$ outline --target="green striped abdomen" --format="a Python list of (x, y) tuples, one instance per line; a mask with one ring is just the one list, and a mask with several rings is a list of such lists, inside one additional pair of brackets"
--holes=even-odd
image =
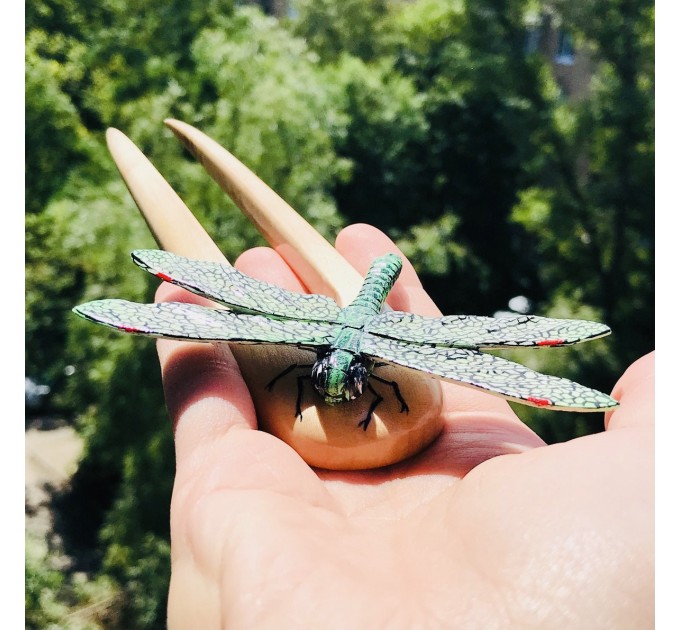
[(350, 305), (343, 309), (340, 316), (341, 323), (354, 328), (360, 328), (367, 322), (369, 318), (378, 314), (381, 310), (388, 295), (400, 273), (402, 266), (401, 258), (395, 254), (386, 254), (374, 260), (369, 269), (362, 286), (357, 296)]

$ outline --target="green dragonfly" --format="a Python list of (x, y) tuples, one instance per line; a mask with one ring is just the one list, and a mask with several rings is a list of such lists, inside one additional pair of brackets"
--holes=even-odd
[[(307, 365), (293, 364), (268, 384), (270, 391), (278, 379), (298, 368), (311, 368), (308, 378), (325, 402), (332, 405), (357, 398), (367, 389), (375, 396), (365, 419), (358, 424), (365, 429), (382, 398), (371, 385), (369, 377), (391, 386), (404, 411), (409, 411), (396, 383), (379, 377), (373, 370), (385, 365), (394, 365), (422, 372), (433, 377), (477, 388), (523, 404), (557, 410), (578, 411), (602, 411), (619, 405), (612, 397), (563, 378), (541, 374), (513, 362), (479, 351), (492, 348), (564, 346), (609, 335), (608, 326), (590, 321), (548, 318), (529, 315), (499, 318), (476, 316), (423, 317), (408, 312), (380, 311), (402, 268), (401, 257), (389, 253), (374, 260), (354, 301), (344, 309), (327, 296), (298, 294), (252, 278), (229, 266), (211, 262), (192, 260), (159, 250), (137, 250), (132, 253), (133, 262), (159, 278), (224, 305), (230, 310), (183, 303), (140, 304), (118, 299), (99, 300), (76, 306), (73, 311), (86, 319), (132, 334), (184, 340), (246, 344), (283, 344), (316, 352), (316, 361)], [(298, 379), (298, 392), (295, 414), (301, 419), (302, 379)]]

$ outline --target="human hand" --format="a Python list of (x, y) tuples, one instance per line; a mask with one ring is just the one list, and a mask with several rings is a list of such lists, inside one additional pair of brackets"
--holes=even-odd
[[(168, 407), (175, 429), (177, 469), (171, 510), (172, 572), (168, 611), (169, 628), (363, 629), (392, 628), (644, 628), (653, 626), (653, 356), (644, 357), (627, 370), (613, 392), (622, 405), (606, 416), (606, 432), (547, 447), (498, 397), (444, 382), (444, 431), (434, 443), (416, 457), (380, 470), (347, 472), (312, 470), (288, 445), (258, 430), (251, 398), (227, 346), (159, 340), (158, 344)], [(376, 255), (397, 249), (383, 234), (367, 226), (352, 226), (339, 235), (336, 247), (362, 274)], [(294, 290), (302, 288), (293, 273), (273, 250), (257, 249), (242, 255), (236, 266), (244, 272)], [(427, 315), (439, 314), (407, 264), (393, 292), (392, 307)], [(203, 301), (173, 286), (163, 285), (158, 292), (159, 300)]]

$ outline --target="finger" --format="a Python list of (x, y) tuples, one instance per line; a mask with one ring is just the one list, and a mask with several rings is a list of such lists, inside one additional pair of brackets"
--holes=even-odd
[(392, 240), (375, 227), (365, 224), (354, 224), (342, 230), (336, 238), (335, 248), (364, 276), (370, 265), (375, 258), (386, 253), (394, 253), (400, 255), (404, 263), (403, 269), (392, 291), (388, 300), (389, 305), (396, 310), (411, 312), (426, 316), (436, 317), (441, 316), (441, 312), (424, 290), (415, 270), (412, 265)]
[[(167, 407), (172, 420), (175, 435), (177, 463), (180, 467), (185, 459), (234, 427), (255, 428), (256, 424), (254, 410), (250, 396), (228, 345), (177, 341), (160, 339), (157, 344)], [(185, 302), (209, 306), (211, 301), (164, 282), (156, 292), (156, 302)]]
[[(438, 317), (442, 314), (423, 288), (413, 267), (393, 241), (378, 229), (366, 224), (355, 224), (342, 230), (336, 240), (336, 248), (360, 273), (364, 274), (375, 257), (388, 252), (400, 254), (404, 261), (404, 268), (393, 290), (395, 298), (389, 302), (393, 308), (427, 316)], [(505, 400), (480, 391), (450, 383), (442, 383), (444, 394), (444, 413), (481, 411), (503, 414), (514, 422), (520, 422)]]
[(614, 410), (605, 414), (605, 428), (609, 430), (635, 426), (654, 426), (654, 369), (655, 353), (651, 352), (639, 359), (628, 368), (616, 384), (611, 395), (620, 402), (620, 406)]
[[(161, 340), (158, 345), (168, 408), (174, 423), (178, 456), (195, 451), (201, 441), (212, 440), (235, 426), (243, 428), (256, 428), (256, 418), (251, 398), (232, 354), (227, 344), (204, 344)], [(241, 271), (259, 279), (268, 281), (293, 291), (304, 291), (302, 284), (292, 271), (276, 252), (269, 248), (261, 247), (246, 251), (234, 264)], [(175, 301), (211, 305), (210, 301), (171, 284), (162, 283), (157, 292), (156, 301)]]
[(246, 251), (238, 257), (234, 265), (238, 270), (254, 278), (275, 284), (287, 290), (298, 292), (308, 293), (300, 280), (284, 260), (275, 250), (265, 247), (257, 247)]
[[(228, 345), (159, 340), (158, 347), (167, 406), (174, 425), (177, 473), (173, 502), (178, 514), (183, 514), (186, 508), (213, 490), (261, 488), (301, 498), (316, 505), (329, 504), (330, 498), (314, 473), (287, 444), (264, 432), (248, 430), (257, 428), (256, 415), (250, 394)], [(207, 300), (164, 282), (157, 292), (157, 301), (179, 301), (200, 304), (211, 304)], [(269, 250), (264, 250), (246, 256), (258, 269), (274, 264), (273, 276), (262, 279), (271, 280), (280, 272), (290, 289), (292, 272), (281, 267)]]

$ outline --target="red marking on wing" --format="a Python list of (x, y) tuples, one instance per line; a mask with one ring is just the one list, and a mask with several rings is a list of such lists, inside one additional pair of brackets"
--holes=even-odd
[(164, 273), (158, 272), (154, 275), (162, 280), (167, 282), (171, 282), (172, 280), (172, 278)]
[(537, 405), (538, 406), (547, 406), (552, 404), (552, 401), (548, 399), (541, 398), (535, 397), (527, 397), (527, 401), (528, 401)]
[(121, 326), (120, 328), (124, 331), (130, 333), (138, 332), (139, 330), (138, 328), (132, 327)]
[(564, 339), (548, 339), (546, 340), (542, 340), (537, 342), (538, 347), (539, 346), (555, 346), (560, 345), (564, 343)]

